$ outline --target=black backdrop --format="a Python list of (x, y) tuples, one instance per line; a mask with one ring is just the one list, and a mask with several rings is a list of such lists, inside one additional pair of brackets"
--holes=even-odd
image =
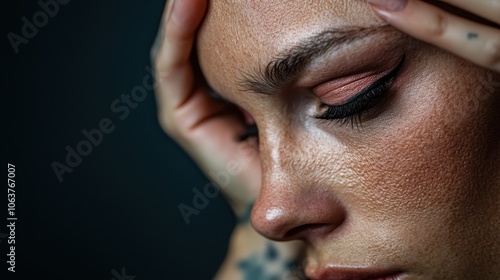
[[(178, 208), (179, 203), (192, 204), (193, 188), (201, 190), (208, 181), (184, 152), (162, 132), (156, 119), (156, 107), (153, 91), (149, 90), (149, 51), (155, 36), (165, 1), (159, 0), (94, 1), (64, 0), (40, 0), (58, 4), (58, 10), (53, 6), (44, 12), (38, 1), (17, 0), (2, 4), (1, 96), (2, 113), (1, 152), (4, 182), (0, 190), (0, 241), (1, 279), (130, 279), (140, 280), (153, 279), (211, 279), (224, 257), (235, 218), (222, 197), (215, 197), (187, 226)], [(15, 233), (15, 273), (7, 272), (9, 251), (7, 221), (7, 167), (8, 163), (15, 164), (15, 215), (17, 219)], [(87, 138), (82, 131), (94, 132), (104, 120), (108, 133), (93, 134), (96, 145), (88, 146)], [(73, 171), (64, 173), (60, 182), (52, 165), (55, 161)], [(135, 94), (134, 107), (121, 100), (121, 95)], [(79, 149), (88, 156), (68, 156), (72, 167), (66, 162), (67, 154)], [(23, 26), (32, 24), (37, 31)]]

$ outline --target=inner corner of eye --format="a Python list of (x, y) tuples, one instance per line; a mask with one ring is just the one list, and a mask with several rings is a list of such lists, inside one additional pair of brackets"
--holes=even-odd
[(316, 111), (323, 111), (328, 109), (331, 105), (329, 105), (324, 102), (320, 99), (317, 99), (316, 105), (315, 108), (316, 106)]

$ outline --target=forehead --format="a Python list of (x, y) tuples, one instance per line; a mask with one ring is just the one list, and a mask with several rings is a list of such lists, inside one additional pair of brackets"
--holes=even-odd
[(257, 68), (263, 68), (278, 54), (315, 33), (321, 32), (328, 28), (338, 29), (355, 26), (364, 27), (382, 24), (364, 0), (269, 0), (261, 1), (251, 0), (211, 0), (209, 4), (209, 9), (199, 34), (197, 43), (200, 65), (209, 83), (222, 94), (238, 92), (237, 82), (243, 73), (250, 73)]

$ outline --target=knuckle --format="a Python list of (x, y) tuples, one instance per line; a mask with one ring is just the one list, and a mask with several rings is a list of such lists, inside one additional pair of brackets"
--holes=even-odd
[(163, 131), (178, 143), (185, 142), (189, 140), (189, 129), (186, 127), (180, 124), (172, 114), (164, 113), (158, 113), (158, 120), (159, 124)]
[(172, 75), (173, 71), (169, 66), (165, 64), (165, 62), (158, 59), (154, 61), (153, 65), (155, 80), (161, 85), (167, 85), (169, 80), (167, 79)]
[(486, 42), (486, 52), (488, 61), (486, 61), (486, 64), (496, 70), (500, 69), (500, 35), (499, 35)]
[(156, 55), (153, 61), (153, 67), (155, 71), (155, 77), (159, 82), (163, 82), (176, 70), (182, 66), (180, 66), (175, 64), (172, 60), (169, 55), (165, 54), (164, 51), (162, 51)]
[(432, 37), (440, 37), (444, 35), (447, 29), (449, 23), (447, 18), (444, 13), (440, 13), (435, 14), (435, 18), (427, 28), (425, 31), (426, 35), (430, 35)]
[(161, 70), (159, 69), (164, 69), (166, 66), (166, 60), (164, 56), (163, 52), (158, 52), (154, 54), (153, 61), (153, 66), (156, 71)]
[(149, 56), (150, 54), (150, 59), (152, 62), (156, 62), (157, 59), (162, 48), (163, 40), (163, 38), (156, 38), (156, 39), (152, 46), (151, 45)]
[(160, 126), (163, 130), (166, 133), (173, 136), (177, 134), (176, 130), (175, 122), (172, 121), (173, 118), (170, 116), (164, 113), (159, 113), (158, 116), (158, 121)]

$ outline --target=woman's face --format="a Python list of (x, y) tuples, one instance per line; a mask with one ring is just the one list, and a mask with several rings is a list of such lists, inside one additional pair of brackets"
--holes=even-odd
[(307, 244), (306, 271), (311, 278), (330, 279), (328, 273), (370, 270), (402, 271), (412, 279), (496, 279), (500, 274), (500, 119), (499, 77), (449, 54), (405, 36), (381, 22), (364, 1), (325, 1), (311, 0), (291, 1), (213, 0), (199, 36), (198, 49), (200, 64), (208, 82), (220, 95), (243, 108), (253, 116), (259, 129), (259, 143), (262, 171), (262, 190), (252, 212), (253, 227), (266, 237), (277, 240), (303, 239)]

